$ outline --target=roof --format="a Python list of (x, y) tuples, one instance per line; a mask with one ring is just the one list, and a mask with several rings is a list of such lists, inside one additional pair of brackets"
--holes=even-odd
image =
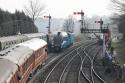
[(17, 35), (13, 36), (9, 36), (5, 37), (0, 37), (0, 42), (4, 42), (17, 40), (27, 38), (26, 36), (22, 35)]
[(46, 36), (46, 34), (44, 33), (32, 33), (28, 34), (23, 34), (29, 38), (34, 38), (42, 36)]
[(13, 74), (11, 73), (15, 73), (17, 69), (16, 63), (15, 65), (14, 63), (9, 61), (10, 60), (4, 59), (0, 59), (0, 83), (5, 83), (5, 81)]
[(33, 54), (33, 50), (29, 49), (28, 47), (20, 46), (13, 46), (13, 47), (6, 49), (0, 52), (1, 56), (0, 57), (1, 58), (7, 59), (18, 65), (20, 65), (24, 63), (27, 59), (28, 58)]
[(17, 45), (24, 46), (25, 46), (35, 51), (42, 47), (43, 47), (48, 44), (47, 43), (47, 42), (41, 39), (37, 38), (33, 38), (33, 39), (27, 41), (19, 44)]

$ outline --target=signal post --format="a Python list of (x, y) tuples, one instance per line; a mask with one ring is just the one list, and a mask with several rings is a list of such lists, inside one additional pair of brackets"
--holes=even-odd
[(81, 9), (81, 12), (74, 12), (74, 15), (81, 15), (81, 21), (80, 19), (81, 24), (81, 28), (79, 29), (81, 29), (81, 33), (83, 33), (85, 23), (84, 22), (84, 13)]
[(44, 18), (48, 18), (49, 20), (48, 25), (47, 29), (48, 27), (48, 34), (52, 33), (51, 32), (50, 30), (51, 26), (51, 17), (49, 13), (49, 16), (44, 16)]
[(48, 20), (48, 28), (47, 26), (48, 30), (47, 40), (48, 46), (48, 50), (52, 49), (51, 48), (51, 44), (50, 37), (51, 30), (50, 32), (51, 24), (51, 18), (50, 13), (48, 16), (44, 16), (44, 18), (48, 18), (49, 22)]

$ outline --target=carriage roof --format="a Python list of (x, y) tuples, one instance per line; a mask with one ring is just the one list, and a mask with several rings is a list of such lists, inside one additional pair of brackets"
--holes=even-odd
[(33, 38), (42, 36), (46, 36), (46, 34), (44, 33), (32, 33), (28, 34), (23, 34), (29, 38)]
[(17, 40), (22, 39), (28, 38), (26, 36), (22, 35), (16, 35), (14, 36), (10, 36), (4, 37), (0, 37), (0, 42), (4, 42)]
[(47, 43), (47, 42), (43, 40), (38, 38), (33, 38), (35, 39), (32, 39), (28, 41), (18, 44), (18, 45), (23, 46), (29, 47), (31, 49), (35, 51), (42, 47), (43, 47), (48, 44)]
[(24, 63), (33, 53), (33, 49), (32, 51), (30, 48), (22, 46), (14, 46), (12, 47), (7, 49), (0, 52), (0, 58), (4, 58), (9, 60), (13, 62), (18, 65), (20, 65)]
[(0, 83), (5, 83), (8, 78), (9, 80), (9, 76), (10, 78), (14, 72), (15, 73), (17, 69), (17, 65), (10, 61), (6, 59), (0, 59)]
[(35, 51), (40, 48), (46, 45), (47, 43), (43, 40), (38, 38), (34, 38), (34, 39), (29, 40), (20, 44), (14, 46), (4, 50), (0, 52), (0, 58), (4, 58), (9, 60), (19, 65), (20, 65), (26, 61), (28, 57), (29, 58), (33, 53), (33, 51)]

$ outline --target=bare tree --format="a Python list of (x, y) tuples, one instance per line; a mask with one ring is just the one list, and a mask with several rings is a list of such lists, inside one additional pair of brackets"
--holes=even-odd
[(113, 15), (111, 19), (113, 20), (113, 25), (114, 23), (117, 24), (119, 31), (119, 32), (123, 33), (124, 37), (125, 40), (125, 0), (111, 0), (112, 4), (112, 9), (116, 10), (115, 11), (114, 16)]
[(35, 21), (39, 16), (44, 15), (42, 14), (46, 12), (44, 11), (45, 9), (45, 5), (39, 3), (41, 2), (37, 0), (30, 0), (29, 3), (29, 5), (27, 7), (26, 5), (24, 10), (25, 14), (32, 18), (32, 21), (35, 22)]
[(110, 8), (115, 10), (115, 14), (116, 14), (120, 15), (125, 14), (125, 0), (111, 0), (112, 4), (111, 6), (113, 6)]
[(65, 21), (63, 25), (63, 30), (67, 32), (73, 32), (74, 28), (74, 20), (73, 16), (70, 15)]

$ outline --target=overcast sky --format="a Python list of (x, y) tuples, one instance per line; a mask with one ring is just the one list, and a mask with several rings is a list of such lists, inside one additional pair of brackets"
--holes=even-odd
[[(42, 1), (41, 4), (45, 4), (46, 6), (46, 15), (50, 14), (49, 13), (54, 17), (61, 18), (65, 18), (69, 15), (73, 14), (73, 12), (80, 11), (82, 9), (85, 13), (85, 15), (91, 17), (89, 16), (97, 15), (101, 16), (106, 15), (110, 15), (110, 10), (109, 12), (108, 7), (110, 0), (39, 0)], [(27, 5), (28, 1), (29, 0), (0, 0), (0, 8), (1, 8), (5, 10), (7, 10), (13, 13), (16, 10), (14, 9), (20, 10), (24, 9), (24, 5)]]

